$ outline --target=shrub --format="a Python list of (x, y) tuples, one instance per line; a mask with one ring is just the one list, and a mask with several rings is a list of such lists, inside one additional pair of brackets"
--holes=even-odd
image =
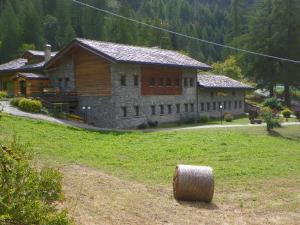
[(158, 125), (158, 121), (148, 121), (148, 126), (152, 128), (156, 128)]
[(286, 108), (282, 111), (282, 115), (285, 116), (283, 117), (287, 119), (291, 117), (292, 113), (292, 111), (287, 108)]
[(281, 102), (275, 97), (271, 98), (269, 98), (265, 100), (263, 104), (265, 106), (263, 107), (268, 107), (273, 110), (281, 111), (283, 108)]
[(270, 131), (275, 128), (277, 127), (281, 127), (279, 120), (273, 117), (273, 113), (271, 108), (265, 107), (264, 109), (263, 107), (261, 114), (267, 125), (267, 130)]
[(17, 107), (19, 107), (19, 102), (23, 99), (25, 98), (13, 98), (10, 102), (11, 105)]
[(224, 116), (224, 120), (227, 122), (232, 122), (234, 118), (233, 115), (229, 114), (231, 113), (226, 113)]
[(37, 113), (41, 112), (42, 106), (42, 105), (41, 101), (37, 100), (33, 100), (24, 98), (19, 101), (18, 106), (21, 110), (28, 112)]
[(0, 91), (0, 100), (1, 100), (8, 97), (8, 95), (6, 91)]
[(146, 129), (147, 128), (147, 124), (144, 123), (137, 126), (137, 128), (141, 130)]
[(62, 188), (61, 184), (62, 176), (57, 170), (46, 168), (41, 170), (40, 172), (30, 166), (30, 161), (31, 157), (26, 153), (23, 148), (14, 143), (8, 148), (0, 145), (0, 200), (1, 204), (0, 211), (0, 224), (25, 224), (48, 225), (67, 225), (71, 223), (65, 212), (61, 212), (56, 209), (55, 204), (58, 201), (62, 199)]
[(189, 117), (191, 118), (187, 118), (184, 120), (184, 124), (195, 124), (197, 122), (195, 118), (193, 117)]
[(208, 115), (202, 115), (201, 117), (200, 115), (199, 122), (202, 123), (208, 123), (209, 122), (209, 118)]

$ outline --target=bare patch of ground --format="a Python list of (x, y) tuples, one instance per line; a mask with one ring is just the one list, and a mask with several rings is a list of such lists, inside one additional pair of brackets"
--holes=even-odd
[(61, 169), (64, 175), (64, 179), (63, 183), (66, 200), (63, 207), (68, 209), (69, 214), (75, 219), (76, 224), (93, 225), (112, 224), (116, 225), (155, 224), (247, 224), (299, 224), (300, 218), (300, 190), (299, 181), (293, 181), (289, 182), (286, 180), (266, 181), (265, 184), (245, 185), (239, 188), (225, 187), (217, 188), (215, 194), (214, 202), (210, 204), (178, 202), (173, 199), (171, 187), (159, 186), (155, 187), (123, 180), (84, 166), (67, 166)]

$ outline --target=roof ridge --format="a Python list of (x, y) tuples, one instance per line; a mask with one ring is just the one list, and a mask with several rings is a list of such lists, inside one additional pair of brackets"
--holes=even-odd
[(153, 50), (157, 49), (159, 50), (175, 52), (181, 54), (183, 54), (175, 50), (162, 48), (157, 46), (150, 47), (148, 46), (144, 46), (129, 44), (119, 43), (107, 41), (103, 41), (90, 39), (86, 38), (76, 38), (74, 39), (79, 41), (82, 40), (97, 42), (100, 43), (113, 44), (123, 46), (138, 48), (153, 49)]

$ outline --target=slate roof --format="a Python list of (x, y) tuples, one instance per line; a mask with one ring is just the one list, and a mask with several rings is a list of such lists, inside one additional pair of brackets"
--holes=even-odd
[(198, 74), (198, 85), (201, 87), (206, 88), (210, 88), (215, 89), (213, 88), (232, 89), (236, 89), (253, 90), (254, 88), (248, 85), (242, 83), (231, 78), (227, 77), (223, 75), (212, 75), (202, 74)]
[(26, 78), (30, 80), (32, 79), (39, 80), (45, 80), (50, 79), (44, 75), (40, 74), (30, 73), (20, 73), (15, 77), (22, 77)]
[[(26, 51), (34, 56), (40, 57), (44, 57), (45, 53), (44, 51), (30, 50)], [(53, 57), (59, 52), (51, 52), (51, 57)]]
[(0, 73), (13, 72), (17, 72), (34, 71), (43, 69), (45, 62), (42, 62), (34, 64), (30, 64), (26, 65), (27, 63), (27, 59), (19, 58), (20, 59), (13, 60), (7, 63), (0, 65)]
[(140, 47), (128, 45), (106, 42), (77, 38), (66, 48), (49, 61), (46, 66), (47, 67), (54, 61), (65, 54), (73, 45), (78, 45), (112, 62), (117, 63), (129, 63), (133, 64), (154, 65), (177, 67), (191, 68), (205, 70), (212, 69), (209, 65), (198, 61), (178, 52), (170, 50), (166, 50), (158, 48)]

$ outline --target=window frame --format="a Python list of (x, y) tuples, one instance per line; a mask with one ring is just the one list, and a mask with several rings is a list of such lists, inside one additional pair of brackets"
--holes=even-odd
[(137, 105), (135, 105), (134, 108), (135, 112), (135, 116), (138, 117), (140, 116), (140, 107)]
[(122, 74), (120, 78), (120, 83), (122, 87), (123, 87), (127, 86), (127, 82), (126, 75), (124, 74)]
[(122, 106), (121, 108), (122, 114), (122, 118), (127, 118), (128, 116), (128, 111), (126, 106)]
[(133, 82), (134, 80), (133, 84), (134, 82), (134, 87), (139, 87), (139, 82), (140, 84), (139, 80), (139, 76), (137, 75), (133, 75)]
[(156, 115), (156, 105), (151, 105), (151, 114), (152, 116)]
[(165, 108), (163, 104), (159, 106), (160, 108), (160, 115), (164, 115), (165, 113)]
[(176, 104), (176, 114), (180, 114), (181, 112), (181, 104), (177, 103), (179, 104)]

